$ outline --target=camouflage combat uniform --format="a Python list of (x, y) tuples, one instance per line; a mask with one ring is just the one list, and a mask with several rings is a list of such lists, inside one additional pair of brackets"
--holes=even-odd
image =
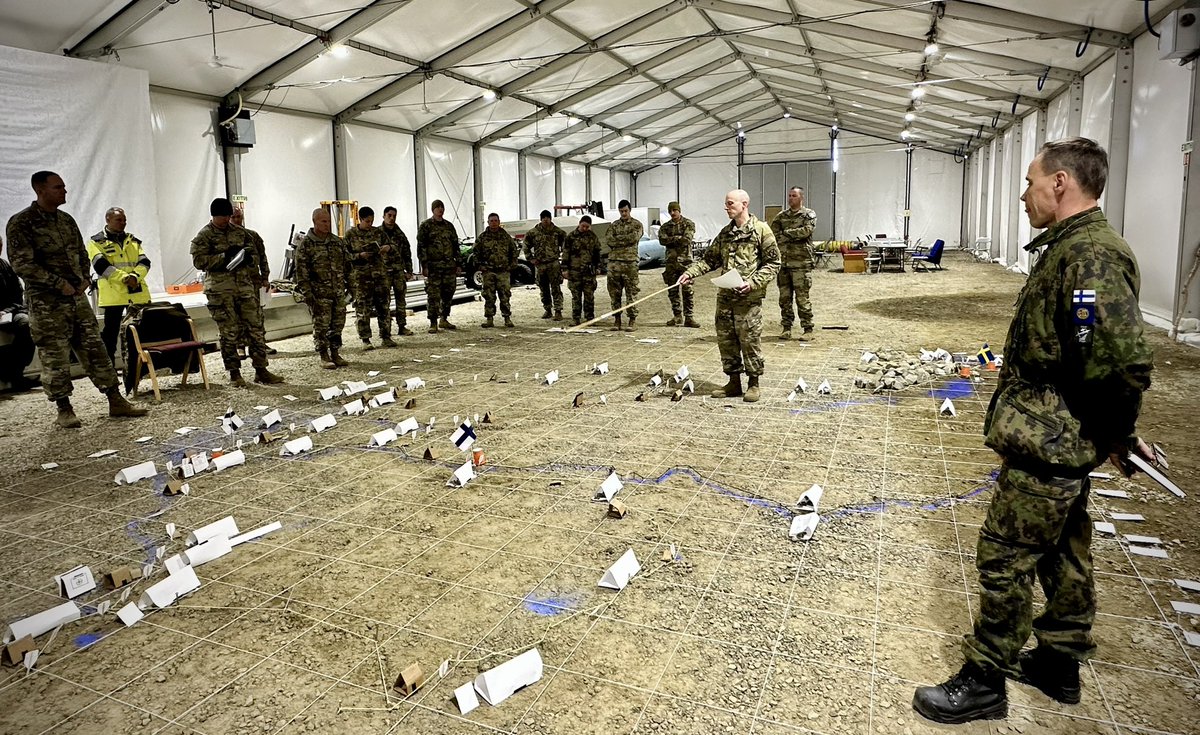
[(380, 228), (376, 227), (365, 229), (355, 224), (346, 234), (345, 241), (351, 256), (351, 283), (358, 335), (363, 342), (369, 343), (372, 335), (371, 328), (372, 315), (377, 319), (381, 338), (388, 341), (391, 336), (392, 320), (389, 305), (390, 292), (387, 287), (387, 277), (380, 247), (382, 243)]
[(582, 232), (578, 228), (567, 235), (564, 242), (562, 258), (562, 266), (566, 271), (571, 298), (572, 320), (577, 324), (582, 320), (590, 320), (595, 318), (594, 293), (597, 287), (596, 275), (600, 267), (601, 248), (599, 239), (594, 231)]
[(482, 291), (485, 318), (490, 320), (495, 316), (497, 295), (499, 296), (501, 314), (506, 319), (511, 318), (511, 270), (516, 265), (518, 257), (518, 248), (516, 242), (503, 227), (497, 230), (485, 229), (476, 239), (474, 247), (475, 258), (482, 277)]
[[(267, 288), (270, 281), (270, 271), (265, 248), (265, 243), (261, 237), (256, 231), (246, 228), (242, 228), (250, 237), (253, 243), (254, 249), (257, 255), (258, 275), (260, 282), (260, 288)], [(239, 348), (246, 347), (248, 343), (244, 335), (238, 341)], [(263, 310), (262, 298), (260, 294), (259, 305), (260, 314)], [(264, 316), (264, 332), (265, 330), (265, 314)], [(231, 223), (230, 227), (236, 226)]]
[(331, 233), (322, 239), (310, 229), (297, 248), (295, 255), (295, 279), (297, 291), (302, 294), (312, 316), (314, 345), (319, 352), (341, 349), (342, 333), (346, 320), (346, 295), (351, 277), (350, 253), (344, 241), (336, 235)]
[[(634, 302), (639, 296), (638, 248), (644, 229), (640, 221), (631, 217), (628, 221), (619, 219), (609, 224), (605, 237), (609, 250), (607, 269), (607, 287), (613, 311), (622, 307), (622, 296), (623, 292), (627, 302)], [(636, 319), (638, 311), (637, 306), (626, 310), (630, 323)]]
[(461, 265), (461, 257), (459, 239), (454, 225), (445, 219), (439, 222), (430, 217), (419, 225), (417, 236), (417, 254), (421, 269), (426, 273), (425, 287), (427, 299), (427, 311), (431, 324), (436, 325), (439, 319), (448, 319), (456, 286), (457, 272)]
[[(668, 220), (659, 227), (658, 238), (666, 252), (666, 261), (663, 276), (664, 284), (673, 285), (692, 263), (692, 245), (695, 238), (695, 223), (686, 217), (681, 217), (677, 224), (674, 220)], [(679, 288), (672, 288), (668, 292), (673, 314), (676, 320), (693, 318), (694, 289), (692, 285), (688, 284)]]
[(407, 314), (406, 296), (407, 282), (413, 272), (411, 246), (403, 230), (397, 226), (390, 228), (385, 224), (380, 226), (381, 244), (390, 246), (389, 250), (383, 254), (385, 291), (390, 295), (394, 295), (396, 328), (397, 334), (404, 334), (406, 330)]
[(66, 398), (72, 394), (71, 365), (72, 349), (96, 388), (106, 393), (118, 387), (117, 375), (100, 335), (97, 320), (84, 291), (70, 297), (61, 294), (60, 285), (64, 280), (82, 291), (89, 282), (90, 263), (81, 233), (72, 215), (62, 211), (49, 212), (34, 204), (10, 218), (7, 224), (7, 235), (11, 266), (26, 285), (25, 297), (29, 312), (29, 328), (41, 362), (41, 381), (47, 398), (52, 401)]
[(764, 361), (761, 345), (762, 316), (761, 309), (767, 286), (777, 275), (781, 261), (780, 252), (770, 228), (751, 214), (746, 223), (740, 228), (732, 221), (722, 229), (702, 257), (684, 272), (693, 279), (713, 269), (737, 270), (752, 287), (749, 293), (739, 294), (730, 289), (719, 289), (717, 296), (716, 329), (723, 372), (732, 376), (742, 373), (756, 377), (763, 373)]
[[(1112, 452), (1124, 455), (1129, 448), (1144, 391), (1149, 387), (1152, 355), (1144, 337), (1138, 298), (1140, 276), (1130, 246), (1110, 227), (1100, 208), (1093, 208), (1052, 225), (1025, 249), (1045, 248), (1017, 299), (1015, 317), (1009, 329), (1000, 379), (985, 420), (985, 443), (1001, 455), (1003, 469), (976, 547), (981, 588), (979, 618), (964, 642), (965, 659), (986, 670), (1017, 674), (1017, 655), (1033, 630), (1040, 645), (1078, 660), (1086, 660), (1096, 648), (1091, 634), (1096, 602), (1090, 546), (1092, 527), (1087, 511), (1090, 472)], [(1033, 620), (1032, 585), (1036, 577), (1049, 598), (1041, 615)]]
[[(813, 330), (813, 316), (810, 298), (811, 274), (813, 268), (812, 235), (816, 222), (816, 212), (802, 206), (799, 211), (783, 210), (773, 218), (770, 225), (781, 252), (782, 266), (777, 278), (782, 329), (789, 330), (797, 315), (805, 332)], [(793, 299), (796, 304), (793, 312)]]
[(526, 256), (535, 267), (536, 277), (544, 310), (548, 316), (552, 312), (560, 318), (563, 306), (563, 295), (561, 286), (562, 276), (560, 260), (562, 251), (562, 245), (567, 233), (552, 223), (548, 229), (540, 223), (527, 232), (524, 238), (524, 245)]
[[(249, 231), (230, 223), (224, 230), (216, 228), (210, 221), (192, 240), (190, 250), (194, 267), (205, 272), (205, 291), (208, 309), (219, 330), (221, 351), (224, 367), (230, 371), (240, 370), (238, 344), (246, 343), (254, 368), (259, 369), (268, 367), (267, 350), (259, 290), (260, 269), (257, 250)], [(228, 263), (239, 250), (244, 251), (243, 261), (231, 271), (227, 269)]]

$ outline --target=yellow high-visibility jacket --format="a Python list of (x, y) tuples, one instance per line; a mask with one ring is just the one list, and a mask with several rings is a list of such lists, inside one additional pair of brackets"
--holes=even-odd
[[(152, 264), (141, 249), (141, 241), (130, 233), (125, 233), (121, 242), (114, 242), (104, 229), (91, 237), (87, 245), (87, 251), (92, 267), (98, 278), (98, 305), (102, 307), (146, 303), (150, 301), (150, 292), (145, 278)], [(138, 277), (138, 286), (129, 287), (124, 281), (130, 274)]]

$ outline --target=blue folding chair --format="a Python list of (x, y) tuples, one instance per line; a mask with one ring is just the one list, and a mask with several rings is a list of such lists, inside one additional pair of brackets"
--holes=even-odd
[(926, 253), (918, 253), (911, 256), (910, 261), (912, 267), (914, 271), (919, 270), (924, 271), (933, 269), (938, 270), (943, 270), (941, 260), (944, 248), (944, 241), (941, 239), (937, 239)]

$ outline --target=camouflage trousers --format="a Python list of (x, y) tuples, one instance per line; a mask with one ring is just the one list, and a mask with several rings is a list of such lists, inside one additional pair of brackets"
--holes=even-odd
[(86, 297), (67, 297), (56, 295), (44, 295), (30, 291), (26, 293), (29, 315), (29, 328), (41, 362), (41, 382), (48, 400), (53, 401), (70, 396), (73, 390), (71, 375), (71, 354), (73, 350), (86, 373), (99, 391), (105, 392), (118, 386), (117, 375), (100, 335), (98, 322)]
[(563, 308), (563, 294), (561, 285), (562, 279), (561, 263), (557, 261), (536, 265), (536, 277), (541, 297), (543, 308), (547, 311), (561, 312)]
[[(965, 636), (963, 646), (965, 658), (983, 668), (1018, 675), (1017, 656), (1032, 631), (1040, 645), (1081, 661), (1089, 658), (1096, 646), (1090, 633), (1097, 608), (1090, 545), (1093, 527), (1087, 511), (1090, 483), (1088, 479), (1038, 476), (1006, 464), (1002, 467), (994, 495), (978, 539), (976, 563), (981, 587), (978, 616), (973, 633)], [(1047, 599), (1041, 615), (1033, 619), (1033, 584), (1036, 577)]]
[(496, 313), (496, 301), (498, 295), (500, 304), (500, 312), (506, 318), (511, 317), (511, 273), (501, 273), (484, 270), (481, 274), (482, 282), (482, 296), (484, 304), (484, 316), (490, 320)]
[(397, 332), (403, 332), (406, 327), (407, 315), (406, 295), (407, 291), (407, 272), (385, 271), (385, 289), (390, 297), (394, 297), (395, 308), (393, 313), (395, 321)]
[[(811, 279), (811, 270), (804, 268), (796, 268), (782, 267), (777, 278), (782, 327), (786, 330), (790, 328), (798, 314), (801, 326), (806, 330), (813, 329), (813, 316), (810, 298)], [(793, 299), (795, 304), (795, 311), (793, 311)]]
[[(694, 314), (693, 308), (694, 300), (694, 286), (689, 282), (686, 286), (669, 289), (668, 294), (674, 317), (678, 319), (679, 317), (692, 318)], [(685, 264), (669, 264), (664, 268), (663, 279), (666, 285), (675, 284), (691, 263)]]
[(312, 317), (314, 344), (318, 351), (333, 349), (340, 349), (342, 345), (342, 333), (345, 326), (347, 313), (345, 295), (339, 294), (335, 296), (316, 296), (305, 299)]
[(392, 329), (392, 319), (389, 307), (390, 294), (385, 274), (373, 271), (368, 268), (357, 268), (353, 271), (352, 284), (357, 331), (361, 340), (369, 341), (372, 335), (371, 320), (374, 316), (378, 323), (380, 336), (385, 339), (390, 338)]
[(568, 287), (571, 297), (571, 308), (573, 320), (590, 320), (595, 318), (594, 293), (597, 288), (597, 280), (594, 274), (569, 276)]
[[(622, 305), (622, 296), (624, 293), (626, 303), (635, 301), (638, 297), (639, 291), (639, 274), (637, 262), (617, 262), (609, 261), (606, 281), (612, 310), (618, 310)], [(623, 312), (631, 322), (636, 319), (638, 312), (637, 306)]]
[(765, 362), (761, 346), (762, 321), (761, 302), (724, 302), (719, 298), (717, 306), (715, 325), (723, 372), (729, 375), (735, 375), (744, 372), (749, 376), (758, 376), (763, 373)]
[(427, 299), (427, 313), (431, 322), (436, 322), (439, 318), (446, 319), (450, 316), (452, 302), (457, 280), (455, 271), (430, 271), (425, 280), (425, 288)]
[(241, 290), (212, 290), (206, 291), (208, 309), (218, 328), (221, 354), (225, 369), (231, 371), (240, 369), (239, 345), (246, 345), (254, 368), (265, 368), (268, 364), (263, 315), (258, 288)]

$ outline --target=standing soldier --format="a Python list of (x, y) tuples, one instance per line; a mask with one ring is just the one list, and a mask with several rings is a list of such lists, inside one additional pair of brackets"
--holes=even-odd
[(216, 198), (210, 204), (211, 221), (192, 240), (190, 250), (194, 267), (205, 272), (205, 291), (209, 311), (219, 330), (222, 359), (234, 387), (247, 387), (241, 375), (237, 348), (240, 341), (246, 342), (255, 371), (255, 382), (266, 384), (282, 384), (283, 378), (269, 371), (259, 287), (261, 274), (256, 247), (248, 231), (230, 223), (233, 206), (227, 198)]
[(434, 200), (431, 207), (432, 217), (419, 224), (417, 236), (417, 254), (422, 274), (425, 278), (425, 288), (427, 300), (427, 312), (430, 322), (429, 334), (438, 333), (439, 328), (453, 330), (458, 327), (448, 322), (458, 273), (461, 269), (461, 255), (458, 235), (453, 224), (444, 219), (445, 205), (441, 200)]
[(355, 309), (357, 330), (365, 350), (375, 349), (371, 343), (371, 319), (374, 315), (378, 322), (382, 347), (394, 347), (398, 346), (391, 338), (391, 315), (388, 305), (390, 294), (387, 286), (380, 229), (373, 227), (374, 212), (372, 208), (364, 206), (358, 210), (358, 223), (346, 234), (346, 243), (352, 258), (352, 290)]
[[(635, 302), (639, 293), (638, 248), (644, 229), (642, 223), (630, 216), (631, 206), (629, 200), (620, 200), (618, 208), (620, 216), (618, 220), (610, 224), (606, 233), (606, 243), (609, 248), (607, 271), (607, 286), (613, 312), (621, 308), (623, 292), (627, 302)], [(637, 307), (628, 308), (628, 320), (625, 331), (634, 331), (637, 312)], [(622, 318), (619, 312), (614, 318), (613, 331), (621, 331)]]
[(684, 285), (712, 269), (737, 270), (745, 283), (736, 289), (719, 289), (717, 297), (716, 329), (723, 370), (729, 377), (727, 385), (711, 394), (715, 398), (743, 396), (740, 374), (745, 370), (748, 379), (743, 401), (754, 402), (760, 399), (759, 379), (764, 368), (761, 340), (762, 321), (761, 306), (767, 286), (780, 270), (781, 257), (775, 238), (769, 227), (748, 211), (749, 197), (745, 191), (735, 190), (728, 194), (725, 201), (725, 211), (732, 221), (722, 229), (699, 261), (690, 266), (678, 280)]
[[(666, 252), (666, 261), (663, 275), (664, 283), (669, 285), (676, 284), (679, 278), (692, 263), (692, 247), (695, 235), (695, 225), (693, 221), (682, 216), (680, 204), (674, 201), (669, 203), (668, 208), (670, 219), (659, 228), (658, 237)], [(693, 307), (694, 294), (693, 287), (690, 283), (677, 288), (673, 288), (667, 291), (674, 316), (664, 326), (682, 326), (690, 328), (697, 328), (701, 325), (694, 320)]]
[[(811, 286), (811, 272), (813, 268), (812, 236), (816, 221), (816, 213), (804, 206), (804, 190), (799, 187), (792, 187), (788, 193), (789, 208), (776, 215), (770, 225), (781, 251), (782, 263), (778, 278), (782, 331), (779, 338), (785, 340), (791, 339), (791, 326), (798, 312), (803, 332), (800, 341), (808, 341), (813, 331), (813, 316), (809, 293)], [(792, 304), (794, 298), (795, 312)]]
[(540, 223), (525, 234), (524, 243), (526, 255), (534, 266), (544, 308), (543, 319), (552, 318), (556, 321), (561, 321), (563, 301), (561, 263), (562, 246), (566, 235), (564, 231), (553, 224), (550, 211), (544, 209), (540, 214)]
[[(1079, 664), (1089, 659), (1097, 648), (1091, 632), (1097, 608), (1091, 551), (1092, 524), (1087, 511), (1091, 472), (1109, 458), (1122, 471), (1131, 451), (1152, 462), (1155, 454), (1134, 434), (1143, 392), (1149, 387), (1153, 356), (1144, 335), (1138, 295), (1140, 278), (1134, 253), (1107, 221), (1098, 204), (1108, 173), (1107, 152), (1092, 140), (1075, 138), (1045, 144), (1029, 166), (1022, 198), (1032, 229), (1047, 228), (1025, 248), (1042, 251), (1019, 295), (1006, 342), (1003, 367), (984, 422), (985, 444), (1000, 455), (1002, 462), (997, 485), (979, 535), (976, 558), (981, 588), (975, 629), (963, 639), (964, 666), (944, 684), (916, 689), (912, 706), (926, 718), (946, 725), (1007, 716), (1006, 675), (1027, 682), (1061, 703), (1076, 704), (1081, 700)], [(1047, 597), (1040, 616), (1033, 618), (1033, 585), (1035, 578)], [(1021, 651), (1032, 631), (1038, 644), (1032, 651)]]
[(29, 207), (10, 218), (6, 229), (12, 268), (26, 285), (25, 298), (29, 308), (29, 328), (41, 360), (41, 381), (47, 398), (56, 403), (58, 414), (55, 423), (62, 428), (79, 428), (81, 424), (72, 407), (71, 355), (72, 349), (93, 383), (109, 399), (109, 416), (144, 416), (147, 410), (131, 404), (120, 395), (117, 376), (100, 337), (97, 320), (85, 295), (92, 284), (89, 272), (89, 262), (81, 233), (71, 215), (58, 209), (66, 202), (66, 187), (61, 177), (50, 171), (40, 171), (32, 175), (31, 184), (38, 198)]
[(384, 208), (382, 225), (380, 229), (381, 241), (381, 252), (383, 256), (385, 290), (389, 297), (394, 293), (395, 305), (394, 315), (396, 322), (396, 333), (401, 336), (412, 336), (413, 332), (406, 326), (407, 315), (406, 294), (408, 280), (412, 279), (413, 271), (411, 246), (403, 230), (396, 225), (397, 210), (393, 205)]
[(562, 259), (571, 295), (572, 309), (572, 325), (579, 325), (582, 319), (589, 321), (595, 318), (594, 307), (594, 293), (597, 287), (596, 275), (600, 270), (601, 250), (599, 238), (591, 229), (591, 216), (585, 215), (580, 218), (577, 228), (565, 237)]
[(498, 294), (505, 327), (511, 328), (515, 326), (511, 320), (511, 270), (516, 265), (519, 251), (516, 242), (508, 232), (500, 226), (499, 214), (493, 213), (488, 216), (488, 227), (476, 239), (474, 250), (477, 263), (482, 277), (485, 321), (480, 325), (484, 328), (492, 328), (496, 307), (496, 299)]
[(331, 216), (325, 208), (317, 208), (312, 213), (313, 225), (295, 251), (295, 275), (296, 289), (308, 305), (313, 321), (313, 339), (324, 368), (329, 369), (347, 366), (348, 362), (339, 355), (346, 318), (346, 295), (351, 277), (350, 254), (343, 240), (331, 232)]
[[(245, 218), (244, 207), (235, 207), (234, 212), (229, 219), (233, 225), (245, 229), (251, 238), (258, 258), (258, 265), (260, 289), (267, 289), (270, 284), (270, 270), (264, 242), (261, 236), (255, 231), (244, 227)], [(238, 345), (240, 353), (248, 346), (243, 338)], [(268, 346), (267, 355), (276, 355), (276, 350)], [(261, 312), (263, 308), (262, 298), (260, 293), (259, 307)]]
[(98, 281), (98, 304), (103, 311), (104, 321), (101, 337), (110, 359), (114, 364), (121, 321), (126, 307), (131, 304), (142, 304), (150, 302), (150, 292), (145, 279), (152, 264), (142, 249), (140, 239), (125, 231), (127, 219), (124, 211), (116, 206), (106, 211), (104, 228), (91, 237), (86, 249)]

